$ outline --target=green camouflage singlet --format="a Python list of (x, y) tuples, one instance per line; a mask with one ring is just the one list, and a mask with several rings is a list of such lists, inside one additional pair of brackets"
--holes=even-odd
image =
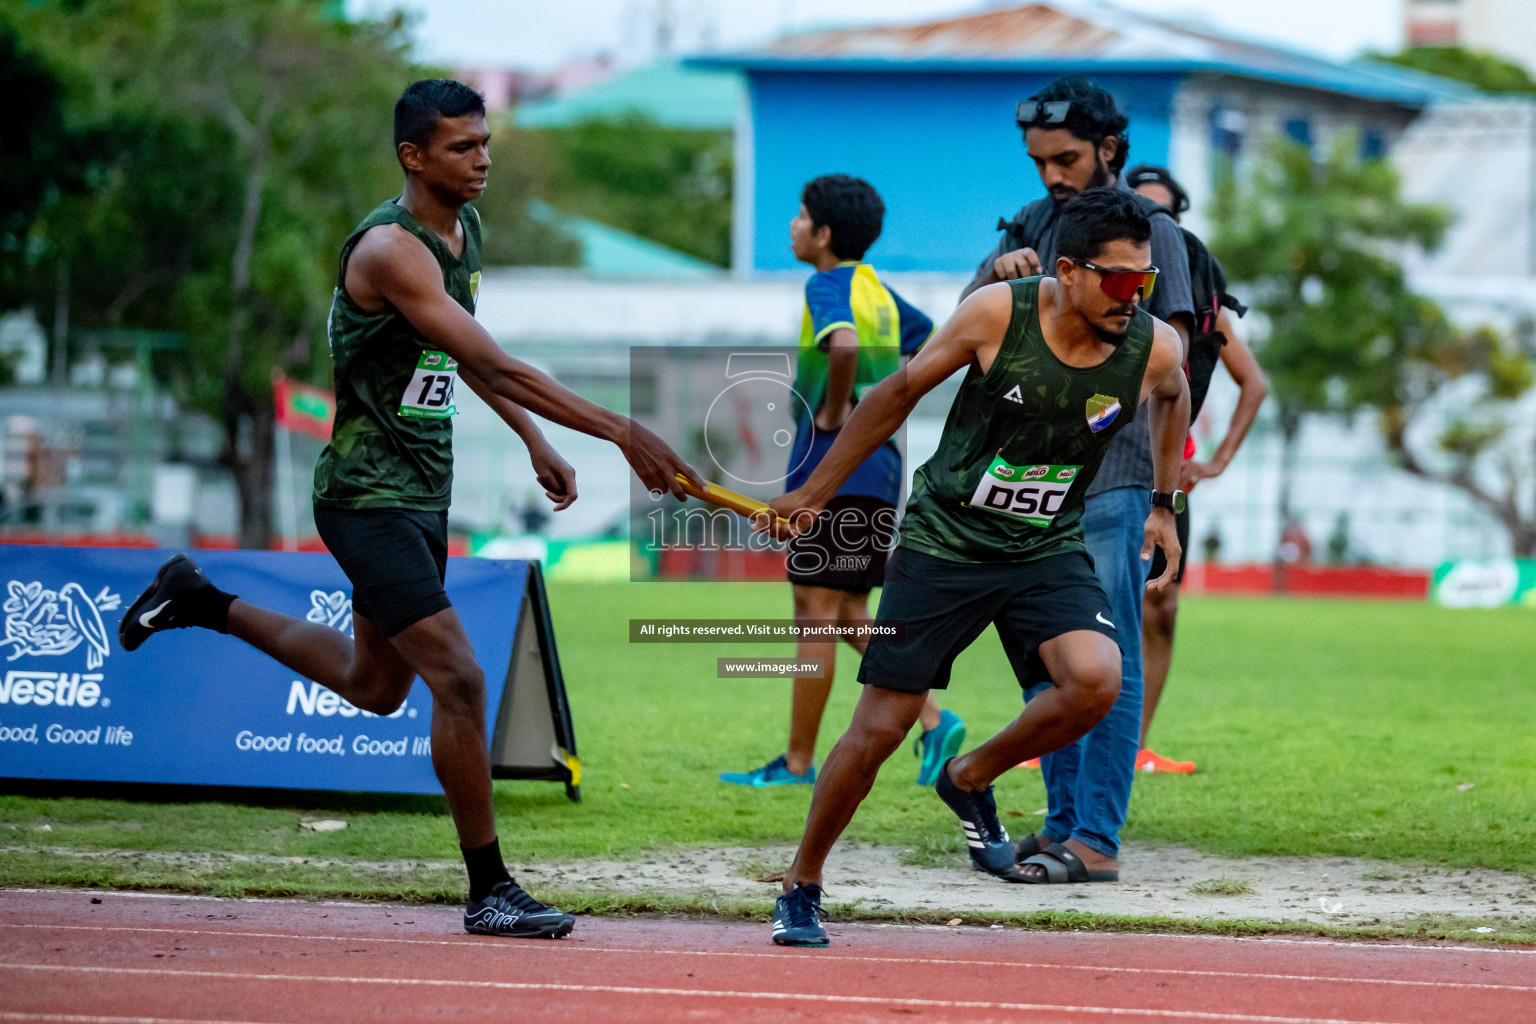
[(958, 562), (1024, 562), (1084, 548), (1081, 521), (1086, 491), (1113, 436), (1134, 418), (1153, 339), (1153, 317), (1138, 307), (1124, 343), (1102, 364), (1079, 369), (1062, 363), (1048, 347), (1041, 332), (1037, 304), (1040, 277), (1011, 281), (1014, 312), (994, 363), (984, 376), (972, 365), (955, 399), (934, 456), (915, 471), (913, 491), (900, 527), (899, 545)]
[(452, 478), (452, 424), (458, 363), (429, 344), (402, 315), (390, 309), (371, 313), (358, 307), (344, 291), (347, 262), (362, 233), (380, 224), (398, 224), (422, 241), (440, 263), (446, 292), (473, 316), (481, 270), (480, 216), (468, 205), (459, 214), (466, 242), (462, 256), (455, 257), (439, 237), (421, 225), (396, 199), (378, 205), (358, 226), (342, 247), (340, 272), (326, 329), (335, 369), (336, 412), (331, 441), (320, 457), (314, 476), (315, 504), (344, 509), (398, 508), (436, 512), (449, 507)]

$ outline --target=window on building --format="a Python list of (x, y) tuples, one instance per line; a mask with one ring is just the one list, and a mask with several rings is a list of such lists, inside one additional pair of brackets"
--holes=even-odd
[(1241, 111), (1229, 108), (1215, 107), (1211, 113), (1211, 147), (1214, 153), (1230, 158), (1236, 158), (1240, 153), (1246, 128), (1246, 117)]
[(1361, 130), (1360, 143), (1360, 156), (1363, 161), (1381, 160), (1386, 156), (1386, 144), (1385, 135), (1380, 126), (1376, 125), (1367, 125)]
[(1312, 134), (1311, 123), (1307, 118), (1299, 117), (1285, 120), (1283, 124), (1283, 134), (1292, 141), (1297, 142), (1309, 147), (1312, 145)]

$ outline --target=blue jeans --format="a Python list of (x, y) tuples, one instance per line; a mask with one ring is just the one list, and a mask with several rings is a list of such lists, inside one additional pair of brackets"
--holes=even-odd
[(1117, 488), (1088, 498), (1082, 522), (1087, 547), (1111, 610), (1122, 653), (1122, 677), (1120, 694), (1108, 715), (1081, 739), (1040, 759), (1050, 808), (1041, 831), (1058, 841), (1073, 837), (1104, 856), (1119, 857), (1119, 831), (1125, 823), (1139, 745), (1144, 684), (1142, 657), (1142, 600), (1149, 565), (1140, 558), (1145, 522), (1151, 510), (1149, 490), (1137, 487)]

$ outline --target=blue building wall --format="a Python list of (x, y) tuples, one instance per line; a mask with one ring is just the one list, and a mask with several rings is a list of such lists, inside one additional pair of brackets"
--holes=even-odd
[[(1014, 122), (1015, 105), (1057, 77), (1054, 73), (946, 72), (774, 72), (754, 70), (749, 73), (753, 122), (752, 269), (763, 272), (800, 269), (788, 248), (788, 221), (796, 214), (802, 184), (821, 173), (842, 172), (864, 177), (881, 193), (887, 208), (883, 234), (867, 257), (878, 267), (895, 271), (969, 272), (996, 242), (995, 222), (1045, 194)], [(1131, 162), (1167, 163), (1172, 98), (1180, 76), (1175, 73), (1106, 73), (1095, 77), (1130, 115)]]

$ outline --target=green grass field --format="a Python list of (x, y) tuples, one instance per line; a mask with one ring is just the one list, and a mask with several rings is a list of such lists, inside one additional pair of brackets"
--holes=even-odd
[[(1126, 839), (1177, 841), (1225, 855), (1347, 855), (1536, 871), (1536, 680), (1536, 633), (1528, 610), (1450, 612), (1411, 604), (1205, 599), (1185, 602), (1174, 672), (1152, 740), (1160, 751), (1201, 764), (1195, 777), (1139, 777)], [(497, 784), (501, 838), (509, 861), (599, 855), (621, 858), (672, 845), (754, 845), (797, 840), (809, 794), (807, 789), (744, 790), (719, 784), (717, 772), (755, 767), (782, 750), (788, 715), (788, 682), (715, 679), (717, 655), (790, 655), (785, 646), (629, 645), (628, 617), (786, 617), (789, 589), (769, 584), (561, 584), (550, 591), (584, 770), (582, 804), (567, 803), (560, 785), (530, 782)], [(438, 798), (225, 792), (236, 803), (25, 795), (0, 795), (0, 820), (7, 848), (0, 884), (101, 880), (101, 871), (51, 850), (199, 851), (377, 861), (457, 857), (452, 827)], [(893, 757), (849, 831), (850, 838), (906, 846), (915, 862), (962, 861), (954, 820), (930, 792), (914, 785), (916, 760), (905, 750)], [(1019, 711), (1019, 694), (995, 636), (990, 632), (959, 660), (945, 703), (967, 719), (973, 744)], [(1024, 814), (1007, 822), (1022, 833), (1045, 803), (1039, 774), (1020, 770), (999, 780), (999, 807)], [(855, 657), (844, 647), (820, 746), (825, 752), (846, 725), (857, 694)], [(346, 817), (347, 830), (317, 835), (297, 829), (300, 816)], [(263, 868), (267, 891), (304, 891), (280, 869)]]

